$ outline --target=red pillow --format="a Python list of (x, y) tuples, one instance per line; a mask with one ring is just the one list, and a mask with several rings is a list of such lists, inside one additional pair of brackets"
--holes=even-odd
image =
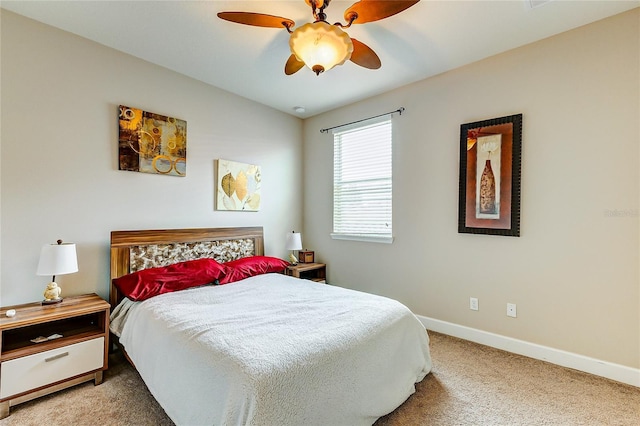
[(141, 301), (157, 295), (212, 283), (225, 277), (227, 268), (213, 259), (205, 258), (196, 260), (182, 262), (163, 267), (149, 268), (114, 279), (114, 285), (128, 298), (135, 301)]
[(289, 264), (288, 262), (278, 258), (265, 256), (251, 256), (223, 263), (223, 265), (227, 267), (227, 274), (220, 279), (220, 284), (224, 284), (233, 282), (253, 276), (268, 273), (279, 273), (285, 270)]

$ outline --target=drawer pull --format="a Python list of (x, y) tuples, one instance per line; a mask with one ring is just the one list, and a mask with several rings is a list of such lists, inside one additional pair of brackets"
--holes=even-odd
[(63, 352), (65, 353), (58, 354), (56, 355), (45, 359), (45, 362), (48, 362), (65, 357), (69, 355), (69, 352)]

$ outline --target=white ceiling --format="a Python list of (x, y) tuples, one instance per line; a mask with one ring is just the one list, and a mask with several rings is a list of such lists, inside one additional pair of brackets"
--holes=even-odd
[[(290, 54), (287, 30), (246, 26), (221, 20), (215, 15), (221, 11), (244, 11), (264, 13), (289, 18), (296, 22), (296, 27), (312, 20), (311, 11), (304, 0), (272, 1), (248, 0), (208, 1), (13, 1), (1, 0), (1, 7), (92, 40), (293, 115), (304, 118), (378, 94), (570, 29), (640, 6), (640, 0), (513, 0), (491, 1), (423, 0), (404, 12), (380, 21), (352, 26), (347, 32), (373, 49), (383, 62), (379, 70), (369, 70), (348, 62), (318, 76), (306, 67), (290, 77), (284, 74), (284, 65)], [(332, 0), (326, 11), (328, 22), (344, 22), (343, 11), (356, 1)], [(294, 112), (295, 106), (304, 106), (306, 113)], [(526, 7), (529, 1), (542, 6)]]

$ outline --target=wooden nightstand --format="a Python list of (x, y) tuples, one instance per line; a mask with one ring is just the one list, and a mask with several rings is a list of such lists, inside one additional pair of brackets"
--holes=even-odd
[[(66, 298), (59, 304), (43, 305), (39, 302), (0, 308), (0, 419), (9, 415), (10, 407), (15, 405), (92, 379), (96, 385), (101, 384), (108, 361), (109, 317), (110, 304), (94, 294)], [(38, 343), (30, 341), (38, 337), (48, 337), (58, 333), (61, 337)], [(7, 317), (6, 312), (11, 309), (15, 309), (16, 313), (14, 317)]]
[(289, 265), (285, 271), (287, 275), (303, 279), (307, 279), (318, 282), (326, 282), (326, 264), (320, 263), (300, 263), (296, 265)]

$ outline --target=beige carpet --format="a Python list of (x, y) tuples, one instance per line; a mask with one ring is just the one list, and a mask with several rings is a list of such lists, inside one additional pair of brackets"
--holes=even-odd
[[(375, 426), (400, 425), (506, 425), (640, 425), (640, 389), (472, 343), (430, 331), (434, 369), (417, 387), (416, 393), (394, 412), (378, 420)], [(149, 393), (137, 373), (119, 355), (112, 355), (104, 383), (98, 386), (88, 383), (14, 407), (9, 417), (0, 421), (0, 426), (19, 425), (173, 425)]]

